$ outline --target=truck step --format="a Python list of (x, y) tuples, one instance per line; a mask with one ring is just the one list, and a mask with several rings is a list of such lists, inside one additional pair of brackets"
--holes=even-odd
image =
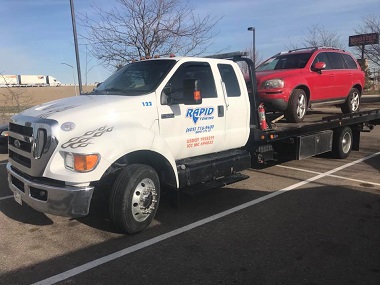
[(196, 195), (204, 191), (209, 189), (221, 187), (240, 181), (244, 180), (249, 178), (249, 176), (241, 173), (234, 173), (225, 177), (215, 180), (203, 183), (180, 189), (180, 192), (186, 194), (192, 195)]

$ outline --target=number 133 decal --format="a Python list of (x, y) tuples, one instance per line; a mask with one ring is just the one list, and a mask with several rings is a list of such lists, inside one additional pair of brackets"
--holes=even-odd
[(142, 102), (142, 105), (145, 106), (152, 106), (152, 102), (150, 101), (145, 101), (147, 102)]

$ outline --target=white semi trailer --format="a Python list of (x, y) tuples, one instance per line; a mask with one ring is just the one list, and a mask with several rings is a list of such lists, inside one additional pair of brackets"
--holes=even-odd
[(55, 78), (49, 75), (0, 75), (0, 87), (29, 87), (42, 86), (40, 87), (49, 86), (57, 87), (61, 86), (61, 82), (59, 81)]

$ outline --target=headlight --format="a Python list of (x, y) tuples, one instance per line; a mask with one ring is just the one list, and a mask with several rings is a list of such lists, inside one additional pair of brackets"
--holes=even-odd
[(9, 136), (9, 132), (7, 131), (2, 131), (0, 135), (1, 136)]
[(70, 170), (78, 172), (88, 172), (93, 170), (98, 164), (100, 160), (100, 155), (98, 154), (85, 154), (69, 153), (65, 153), (64, 157), (65, 167)]
[(282, 88), (284, 87), (284, 81), (281, 79), (272, 79), (270, 80), (264, 81), (262, 85), (262, 88), (265, 89)]

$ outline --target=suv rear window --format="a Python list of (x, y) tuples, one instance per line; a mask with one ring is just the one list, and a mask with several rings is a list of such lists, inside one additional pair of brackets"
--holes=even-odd
[(343, 57), (345, 61), (346, 65), (348, 69), (358, 69), (357, 65), (353, 58), (350, 55), (346, 54), (342, 54)]
[(293, 54), (291, 53), (275, 56), (269, 59), (256, 68), (256, 71), (277, 70), (282, 69), (294, 69), (303, 68), (307, 65), (306, 64), (311, 56), (311, 52), (307, 53), (295, 53)]

